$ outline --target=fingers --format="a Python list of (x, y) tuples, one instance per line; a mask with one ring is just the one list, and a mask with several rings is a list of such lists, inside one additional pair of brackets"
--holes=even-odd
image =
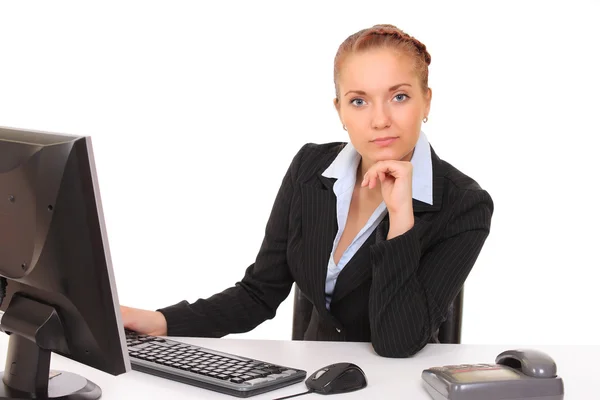
[(377, 180), (384, 182), (388, 177), (392, 177), (394, 179), (407, 179), (412, 177), (412, 165), (410, 162), (390, 160), (385, 161), (380, 161), (371, 166), (364, 176), (361, 185), (363, 187), (375, 188), (377, 185)]
[(375, 188), (377, 186), (377, 182), (378, 176), (377, 172), (372, 171), (368, 171), (364, 176), (363, 180), (361, 184), (361, 187), (368, 187), (371, 189)]
[(382, 171), (377, 171), (369, 170), (365, 175), (361, 184), (361, 187), (368, 187), (371, 189), (375, 188), (377, 185), (377, 180), (379, 179), (382, 183), (385, 179), (386, 173)]

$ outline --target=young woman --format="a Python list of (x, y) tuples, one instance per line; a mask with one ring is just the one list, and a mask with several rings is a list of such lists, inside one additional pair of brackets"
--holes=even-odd
[[(428, 69), (431, 57), (422, 43), (392, 25), (378, 25), (353, 34), (341, 44), (334, 60), (335, 108), (349, 137), (349, 143), (305, 144), (293, 159), (276, 198), (255, 263), (248, 267), (242, 280), (224, 291), (191, 304), (186, 301), (155, 311), (121, 307), (125, 328), (154, 335), (219, 337), (229, 334), (249, 331), (267, 319), (273, 318), (280, 303), (287, 297), (294, 282), (314, 306), (305, 340), (370, 341), (378, 354), (389, 357), (405, 357), (415, 354), (434, 337), (451, 303), (462, 287), (489, 233), (493, 208), (491, 196), (473, 180), (436, 155), (421, 128), (428, 118), (432, 93), (428, 85)], [(232, 247), (237, 239), (231, 237)]]

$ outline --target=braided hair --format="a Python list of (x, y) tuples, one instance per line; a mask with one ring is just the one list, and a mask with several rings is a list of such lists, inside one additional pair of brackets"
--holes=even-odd
[(379, 24), (369, 28), (361, 30), (349, 36), (339, 47), (334, 60), (334, 81), (336, 93), (336, 98), (339, 98), (339, 89), (338, 82), (343, 62), (350, 54), (376, 48), (388, 48), (396, 50), (411, 57), (414, 61), (415, 71), (419, 77), (423, 91), (428, 90), (428, 67), (431, 62), (431, 57), (423, 43), (393, 25), (387, 24)]

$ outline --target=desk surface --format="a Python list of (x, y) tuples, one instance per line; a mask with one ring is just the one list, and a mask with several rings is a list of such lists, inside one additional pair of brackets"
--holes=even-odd
[[(518, 348), (523, 346), (429, 344), (413, 358), (403, 359), (384, 358), (375, 354), (369, 343), (315, 342), (229, 339), (175, 338), (184, 342), (306, 370), (308, 374), (328, 364), (345, 361), (352, 362), (363, 368), (368, 380), (368, 386), (364, 389), (353, 393), (331, 396), (326, 398), (361, 399), (385, 399), (398, 398), (416, 400), (432, 400), (422, 387), (421, 370), (433, 366), (468, 363), (492, 363), (498, 353), (510, 348)], [(80, 374), (99, 385), (103, 391), (102, 400), (133, 399), (195, 399), (236, 399), (233, 397), (134, 371), (116, 377), (82, 365), (60, 356), (52, 355), (52, 368)], [(596, 363), (600, 358), (600, 346), (534, 346), (539, 350), (547, 352), (557, 363), (558, 373), (564, 380), (566, 399), (587, 399), (600, 397), (595, 385), (600, 369)], [(250, 398), (258, 400), (271, 399), (305, 391), (305, 386), (303, 382)], [(0, 371), (3, 367), (9, 337), (5, 334), (0, 334)], [(308, 394), (298, 398), (309, 400), (323, 397), (317, 394)]]

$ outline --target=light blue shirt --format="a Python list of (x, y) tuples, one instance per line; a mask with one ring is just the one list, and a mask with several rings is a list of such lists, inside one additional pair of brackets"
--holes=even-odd
[[(328, 263), (325, 289), (326, 301), (326, 306), (329, 310), (331, 299), (337, 278), (344, 267), (381, 222), (387, 212), (385, 202), (381, 203), (373, 213), (367, 222), (344, 252), (336, 266), (334, 262), (334, 254), (342, 234), (345, 228), (354, 187), (356, 182), (356, 172), (362, 157), (349, 142), (322, 174), (325, 177), (337, 179), (333, 186), (333, 190), (337, 200), (336, 204), (338, 229)], [(411, 161), (413, 168), (412, 187), (413, 198), (428, 204), (433, 204), (433, 192), (432, 183), (433, 179), (431, 155), (429, 143), (424, 133), (421, 131)]]

